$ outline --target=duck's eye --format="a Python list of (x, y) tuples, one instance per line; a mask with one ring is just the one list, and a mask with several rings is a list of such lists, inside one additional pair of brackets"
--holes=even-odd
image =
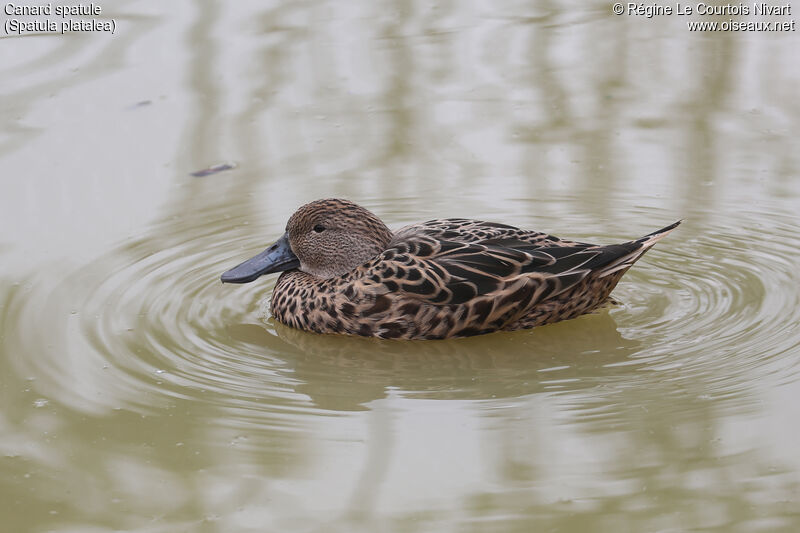
[(319, 224), (318, 224), (313, 227), (313, 231), (317, 233), (321, 233), (322, 232), (326, 229), (323, 225)]

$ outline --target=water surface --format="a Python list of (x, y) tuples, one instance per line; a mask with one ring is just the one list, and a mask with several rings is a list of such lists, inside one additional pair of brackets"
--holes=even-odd
[[(206, 2), (103, 4), (103, 14), (116, 20), (116, 34), (36, 35), (4, 38), (0, 151), (0, 450), (0, 518), (9, 531), (53, 532), (296, 531), (797, 531), (800, 527), (800, 429), (800, 275), (798, 269), (800, 190), (798, 34), (687, 32), (684, 18), (614, 16), (605, 3), (443, 2)], [(236, 287), (220, 285), (218, 274), (274, 241), (297, 205), (326, 196), (344, 196), (367, 206), (393, 227), (440, 216), (475, 217), (543, 230), (563, 237), (607, 243), (638, 237), (683, 217), (684, 223), (630, 271), (614, 292), (621, 304), (578, 319), (533, 330), (449, 341), (398, 342), (313, 335), (284, 327), (265, 316), (274, 276)]]

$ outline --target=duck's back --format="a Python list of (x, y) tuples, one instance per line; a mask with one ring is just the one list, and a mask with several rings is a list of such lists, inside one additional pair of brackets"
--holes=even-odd
[(397, 243), (415, 235), (423, 235), (434, 238), (453, 242), (468, 243), (480, 243), (484, 241), (502, 241), (523, 243), (536, 246), (563, 245), (575, 245), (582, 244), (572, 241), (567, 241), (546, 233), (527, 230), (512, 226), (498, 223), (462, 218), (449, 218), (445, 219), (436, 219), (403, 227), (396, 231), (392, 242)]

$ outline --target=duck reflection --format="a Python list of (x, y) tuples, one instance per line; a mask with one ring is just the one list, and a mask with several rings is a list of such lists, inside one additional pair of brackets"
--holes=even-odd
[(252, 325), (228, 331), (241, 341), (268, 343), (271, 352), (285, 354), (294, 379), (299, 380), (295, 391), (308, 395), (319, 408), (342, 411), (365, 410), (369, 402), (385, 398), (390, 389), (409, 397), (433, 399), (473, 399), (511, 398), (546, 391), (582, 388), (594, 385), (605, 376), (621, 373), (621, 367), (615, 365), (630, 361), (641, 345), (639, 341), (622, 337), (608, 309), (598, 313), (579, 318), (568, 324), (556, 324), (528, 331), (495, 334), (473, 338), (438, 341), (394, 341), (308, 333), (271, 321), (275, 334), (263, 328), (258, 334)]

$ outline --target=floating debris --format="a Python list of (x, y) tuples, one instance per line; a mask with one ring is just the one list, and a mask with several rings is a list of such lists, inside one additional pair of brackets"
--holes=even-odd
[(237, 165), (234, 163), (224, 163), (220, 164), (214, 165), (204, 169), (193, 172), (189, 175), (196, 177), (203, 177), (218, 173), (224, 171), (236, 168)]
[(154, 103), (150, 100), (144, 100), (137, 102), (129, 106), (127, 109), (131, 110), (140, 108), (148, 106), (153, 104)]

